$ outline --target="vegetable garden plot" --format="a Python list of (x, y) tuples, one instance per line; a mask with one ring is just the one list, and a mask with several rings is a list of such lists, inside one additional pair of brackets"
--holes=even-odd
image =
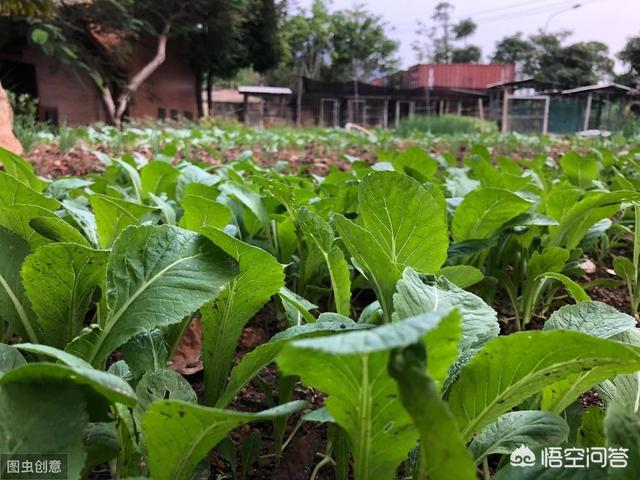
[[(277, 478), (279, 465), (297, 455), (297, 439), (311, 431), (321, 440), (298, 478), (415, 479), (531, 478), (560, 473), (577, 478), (635, 478), (640, 472), (639, 408), (640, 336), (637, 329), (640, 233), (638, 147), (595, 144), (587, 155), (567, 151), (557, 163), (541, 156), (522, 160), (493, 155), (487, 147), (477, 143), (460, 164), (452, 155), (430, 156), (420, 147), (380, 149), (375, 166), (352, 157), (348, 172), (331, 166), (324, 177), (279, 168), (260, 168), (249, 153), (220, 166), (130, 156), (103, 156), (104, 172), (45, 181), (35, 175), (29, 162), (0, 150), (0, 320), (0, 450), (3, 476), (44, 453), (60, 463), (67, 478), (95, 478), (96, 472), (108, 470), (111, 478)], [(203, 327), (202, 375), (185, 377), (170, 367), (184, 331), (195, 316)], [(277, 333), (239, 357), (244, 331), (259, 314)], [(562, 470), (552, 453), (576, 450), (592, 461), (599, 451), (608, 461)], [(598, 300), (594, 291), (626, 287), (629, 306), (622, 311)], [(586, 280), (580, 267), (587, 259), (610, 271), (609, 277)], [(253, 389), (260, 401), (243, 405), (245, 390)], [(599, 400), (583, 406), (586, 392)]]

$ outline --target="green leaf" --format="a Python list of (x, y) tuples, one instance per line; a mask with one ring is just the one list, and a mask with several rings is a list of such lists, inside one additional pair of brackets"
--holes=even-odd
[(60, 203), (55, 199), (47, 197), (23, 183), (16, 178), (4, 172), (0, 171), (0, 208), (2, 208), (17, 204), (29, 204), (39, 206), (48, 210), (54, 211), (60, 208)]
[(251, 246), (214, 228), (204, 227), (201, 232), (231, 257), (238, 261), (239, 273), (217, 299), (201, 308), (204, 341), (203, 350), (203, 360), (205, 368), (205, 402), (209, 405), (215, 405), (224, 389), (240, 336), (245, 325), (284, 285), (284, 272), (282, 267), (272, 255), (262, 249)]
[(360, 219), (393, 264), (404, 267), (409, 266), (421, 272), (437, 272), (446, 259), (448, 244), (448, 232), (441, 206), (434, 199), (430, 193), (415, 180), (407, 176), (392, 172), (376, 172), (366, 177), (359, 186), (358, 196)]
[(617, 310), (614, 308), (604, 303), (595, 301), (586, 301), (573, 305), (566, 305), (555, 311), (544, 324), (543, 330), (548, 331), (560, 329), (576, 331), (600, 338), (611, 338), (619, 334), (635, 327), (636, 322), (634, 318)]
[(590, 192), (578, 201), (572, 201), (569, 208), (563, 212), (559, 220), (560, 225), (552, 228), (552, 233), (549, 238), (549, 245), (556, 246), (561, 246), (569, 250), (576, 248), (591, 226), (603, 219), (613, 216), (620, 208), (621, 202), (628, 202), (640, 199), (640, 194), (632, 191), (618, 191), (614, 192)]
[(392, 160), (392, 164), (397, 171), (412, 176), (421, 182), (425, 182), (434, 176), (437, 170), (438, 163), (435, 159), (431, 157), (420, 147), (414, 146), (408, 148), (395, 156)]
[(30, 220), (30, 226), (34, 231), (43, 237), (54, 242), (72, 243), (76, 243), (87, 247), (91, 246), (88, 240), (78, 230), (61, 218), (54, 216), (36, 217)]
[(89, 419), (86, 410), (86, 402), (81, 390), (67, 385), (50, 382), (44, 379), (44, 383), (28, 382), (15, 382), (8, 384), (0, 384), (0, 449), (5, 455), (22, 454), (34, 456), (40, 453), (67, 455), (67, 479), (79, 479), (85, 463), (86, 455), (83, 442)]
[(23, 262), (29, 253), (29, 246), (26, 241), (17, 235), (0, 227), (0, 248), (5, 256), (0, 263), (0, 333), (3, 329), (2, 324), (6, 320), (21, 338), (36, 342), (40, 340), (34, 320), (34, 315), (29, 304), (20, 275), (20, 270)]
[(523, 213), (531, 207), (532, 203), (509, 191), (495, 188), (480, 188), (468, 194), (456, 210), (452, 220), (452, 231), (453, 237), (456, 242), (472, 239), (485, 239), (493, 235), (504, 224)]
[(31, 225), (31, 221), (36, 218), (45, 217), (55, 217), (54, 213), (41, 207), (33, 205), (28, 205), (17, 204), (0, 209), (0, 226), (1, 226), (19, 235), (27, 241), (33, 250), (51, 241), (35, 231)]
[(222, 229), (232, 221), (233, 215), (230, 209), (225, 205), (215, 201), (200, 196), (192, 195), (185, 195), (180, 203), (184, 209), (184, 214), (179, 223), (180, 226), (186, 229), (199, 232), (204, 227), (212, 227)]
[(187, 380), (178, 373), (172, 370), (164, 369), (155, 369), (145, 373), (136, 386), (136, 394), (138, 402), (133, 411), (134, 418), (139, 428), (142, 429), (142, 418), (144, 413), (155, 401), (162, 400), (178, 400), (195, 404), (197, 403), (197, 396), (193, 389)]
[(34, 174), (33, 166), (28, 162), (17, 155), (1, 147), (0, 148), (0, 163), (3, 164), (5, 172), (29, 187), (38, 192), (42, 192), (46, 187), (47, 184)]
[(42, 332), (42, 342), (61, 349), (81, 332), (87, 311), (94, 302), (94, 296), (96, 292), (100, 293), (100, 289), (103, 284), (109, 252), (93, 250), (78, 244), (66, 243), (56, 243), (42, 246), (26, 258), (22, 266), (21, 275), (24, 287)]
[(444, 267), (440, 270), (439, 274), (445, 277), (451, 283), (463, 289), (473, 285), (483, 280), (484, 274), (478, 269), (469, 265), (455, 265), (453, 266), (448, 266)]
[(469, 446), (470, 451), (477, 465), (489, 455), (496, 454), (509, 454), (523, 444), (530, 448), (553, 446), (559, 446), (565, 442), (569, 433), (569, 427), (566, 421), (561, 417), (552, 413), (537, 411), (518, 411), (505, 413), (474, 437)]
[[(635, 330), (635, 319), (604, 303), (588, 301), (562, 307), (551, 315), (544, 325), (544, 330), (549, 331), (561, 329), (576, 331), (596, 337), (617, 339), (619, 335), (631, 330)], [(558, 413), (563, 411), (579, 395), (600, 381), (610, 377), (610, 368), (606, 365), (601, 368), (597, 367), (590, 370), (573, 375), (544, 389), (542, 397), (542, 408)]]
[(297, 213), (297, 220), (302, 230), (308, 238), (310, 238), (320, 251), (324, 258), (329, 272), (331, 285), (334, 297), (336, 312), (346, 316), (350, 314), (351, 287), (350, 274), (348, 266), (341, 249), (334, 243), (334, 235), (330, 225), (317, 215), (312, 212), (303, 206)]
[(278, 295), (282, 302), (286, 312), (292, 311), (292, 318), (294, 314), (298, 321), (293, 323), (297, 325), (301, 324), (303, 319), (308, 323), (312, 323), (316, 321), (315, 317), (309, 311), (318, 308), (318, 306), (310, 302), (303, 297), (290, 290), (286, 287), (283, 287), (279, 290)]
[(74, 201), (64, 200), (63, 205), (71, 217), (83, 231), (90, 242), (94, 247), (98, 248), (100, 243), (98, 236), (97, 226), (95, 216), (89, 209)]
[[(389, 366), (390, 374), (397, 380), (401, 402), (411, 416), (420, 434), (420, 457), (419, 474), (414, 478), (438, 480), (447, 480), (452, 478), (472, 480), (476, 478), (474, 465), (456, 425), (453, 416), (441, 398), (439, 389), (426, 373), (429, 363), (426, 358), (425, 347), (420, 343), (396, 352), (392, 355)], [(458, 315), (450, 315), (452, 319)]]
[(559, 162), (565, 174), (573, 184), (582, 188), (586, 188), (592, 185), (593, 181), (598, 178), (598, 173), (599, 162), (595, 156), (582, 156), (574, 151), (568, 151), (560, 158)]
[[(87, 398), (94, 399), (98, 396), (110, 403), (120, 403), (130, 406), (136, 405), (136, 398), (134, 392), (126, 382), (118, 377), (89, 367), (76, 364), (68, 366), (59, 364), (47, 363), (30, 363), (13, 369), (0, 377), (0, 385), (12, 383), (29, 383), (58, 382), (74, 384), (88, 387), (93, 394)], [(37, 350), (35, 345), (29, 344), (21, 344), (19, 349), (32, 351), (38, 353), (44, 353), (44, 350)]]
[(135, 335), (156, 328), (180, 322), (184, 317), (191, 314), (208, 301), (215, 299), (221, 291), (237, 272), (236, 262), (203, 236), (171, 226), (141, 226), (130, 227), (121, 234), (112, 249), (107, 269), (106, 294), (108, 311), (101, 325), (103, 330), (89, 357), (91, 363), (101, 366), (109, 353)]
[(268, 212), (260, 195), (246, 187), (234, 183), (228, 182), (220, 186), (221, 190), (228, 195), (232, 195), (237, 199), (251, 211), (259, 221), (263, 230), (267, 236), (270, 235), (270, 222)]
[(534, 280), (554, 279), (560, 281), (564, 286), (571, 296), (576, 302), (589, 302), (591, 299), (585, 291), (582, 286), (577, 283), (565, 275), (560, 273), (548, 272), (540, 275)]
[(392, 298), (396, 283), (400, 278), (401, 272), (398, 266), (392, 263), (390, 259), (369, 231), (340, 215), (336, 215), (333, 222), (341, 236), (342, 240), (353, 257), (355, 266), (364, 274), (375, 292), (385, 316), (389, 320), (392, 309)]
[(496, 338), (486, 345), (462, 370), (457, 380), (451, 387), (448, 399), (449, 405), (457, 420), (465, 439), (469, 439), (499, 417), (545, 387), (579, 373), (588, 372), (597, 367), (600, 374), (591, 384), (584, 384), (585, 389), (574, 393), (577, 396), (606, 378), (619, 373), (628, 373), (640, 369), (640, 349), (609, 340), (600, 339), (576, 332), (559, 330), (550, 332), (533, 331), (521, 332)]
[(560, 247), (549, 246), (544, 248), (542, 252), (534, 251), (528, 261), (526, 270), (528, 279), (532, 280), (544, 273), (551, 272), (561, 272), (570, 256), (570, 251)]
[(151, 161), (140, 170), (142, 189), (143, 195), (153, 194), (158, 195), (162, 193), (166, 193), (167, 197), (171, 199), (175, 198), (175, 194), (177, 179), (180, 175), (180, 171), (168, 163), (163, 161)]
[(190, 478), (198, 462), (206, 456), (208, 452), (224, 439), (230, 431), (244, 424), (254, 421), (264, 421), (288, 415), (304, 407), (305, 401), (290, 402), (258, 413), (244, 413), (204, 407), (177, 400), (162, 400), (153, 403), (143, 417), (143, 428), (148, 450), (148, 462), (152, 477), (157, 480), (185, 480)]
[(448, 310), (455, 308), (462, 314), (462, 339), (460, 343), (460, 351), (474, 350), (479, 348), (490, 340), (498, 335), (499, 331), (496, 312), (479, 297), (452, 284), (446, 278), (440, 277), (431, 282), (408, 267), (397, 285), (397, 291), (394, 295), (394, 309), (393, 317), (395, 321), (439, 309)]
[(616, 274), (617, 275), (624, 279), (625, 283), (629, 286), (633, 286), (636, 284), (637, 280), (638, 273), (635, 268), (631, 260), (625, 257), (618, 256), (613, 259), (613, 267)]
[(336, 333), (369, 328), (361, 324), (319, 320), (315, 323), (293, 326), (273, 336), (269, 341), (258, 346), (243, 357), (239, 364), (232, 369), (226, 389), (215, 405), (220, 408), (225, 408), (233, 399), (240, 389), (250, 381), (275, 359), (278, 354), (290, 340), (324, 335), (331, 333)]
[(125, 171), (131, 182), (137, 201), (140, 202), (142, 201), (142, 185), (140, 175), (135, 167), (125, 161), (117, 158), (113, 160)]
[(628, 449), (628, 463), (626, 468), (609, 468), (610, 473), (609, 477), (613, 480), (619, 479), (624, 480), (632, 477), (636, 477), (640, 469), (640, 416), (636, 407), (635, 411), (631, 409), (626, 408), (618, 402), (615, 402), (608, 406), (604, 421), (608, 447)]
[(14, 346), (0, 343), (0, 376), (4, 373), (9, 371), (22, 365), (26, 364), (26, 361), (19, 351)]
[(165, 337), (159, 329), (150, 331), (146, 331), (133, 337), (121, 346), (120, 350), (123, 358), (129, 365), (135, 381), (139, 379), (148, 371), (161, 370), (166, 368), (170, 361)]
[(411, 418), (400, 402), (397, 383), (388, 375), (387, 366), (391, 350), (421, 342), (426, 333), (436, 328), (445, 315), (443, 311), (437, 311), (371, 329), (312, 339), (295, 340), (287, 345), (277, 357), (277, 364), (285, 375), (300, 375), (304, 384), (315, 387), (327, 394), (326, 407), (337, 423), (345, 430), (354, 459), (354, 475), (356, 480), (375, 478), (392, 478), (398, 465), (415, 445), (418, 437)]
[(155, 208), (99, 194), (93, 194), (90, 198), (91, 203), (95, 216), (100, 244), (102, 248), (108, 248), (112, 246), (114, 242), (121, 232), (131, 225), (138, 225), (152, 212), (156, 210)]

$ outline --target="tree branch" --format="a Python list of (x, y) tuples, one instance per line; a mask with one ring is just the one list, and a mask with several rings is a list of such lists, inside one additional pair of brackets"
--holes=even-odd
[(131, 96), (138, 89), (142, 83), (150, 77), (164, 62), (166, 58), (166, 45), (168, 40), (171, 27), (171, 23), (166, 23), (162, 31), (157, 38), (156, 52), (153, 58), (136, 74), (128, 82), (123, 89), (122, 93), (118, 96), (117, 107), (115, 114), (115, 121), (118, 123), (125, 111)]

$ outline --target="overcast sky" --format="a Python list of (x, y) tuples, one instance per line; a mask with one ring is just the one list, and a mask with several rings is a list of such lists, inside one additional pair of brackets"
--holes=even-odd
[[(456, 0), (448, 0), (455, 6), (454, 17), (460, 18), (471, 17), (478, 25), (478, 29), (468, 42), (481, 46), (484, 60), (493, 52), (496, 41), (508, 35), (521, 31), (526, 34), (535, 32), (548, 22), (548, 31), (567, 29), (574, 33), (566, 42), (596, 40), (606, 43), (612, 52), (617, 53), (624, 45), (629, 36), (640, 35), (640, 0)], [(417, 62), (411, 44), (416, 37), (416, 21), (429, 22), (434, 6), (440, 1), (410, 0), (371, 0), (367, 2), (356, 2), (352, 0), (331, 0), (331, 10), (353, 7), (357, 3), (366, 3), (369, 10), (382, 16), (388, 24), (389, 35), (400, 42), (400, 54), (404, 68)], [(298, 0), (296, 4), (306, 8), (311, 5), (312, 0)], [(571, 8), (577, 4), (581, 4), (579, 8)]]

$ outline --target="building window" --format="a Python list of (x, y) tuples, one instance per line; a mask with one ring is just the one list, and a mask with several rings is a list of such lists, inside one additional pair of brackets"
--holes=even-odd
[(58, 109), (54, 107), (43, 107), (43, 116), (44, 122), (52, 126), (58, 126), (59, 122)]
[(165, 120), (166, 118), (166, 109), (164, 108), (158, 108), (158, 119), (161, 120)]
[(177, 121), (178, 119), (178, 110), (176, 109), (171, 109), (170, 113), (171, 117), (172, 120)]
[(184, 111), (183, 114), (184, 118), (189, 121), (192, 121), (193, 119), (193, 113), (190, 111)]

